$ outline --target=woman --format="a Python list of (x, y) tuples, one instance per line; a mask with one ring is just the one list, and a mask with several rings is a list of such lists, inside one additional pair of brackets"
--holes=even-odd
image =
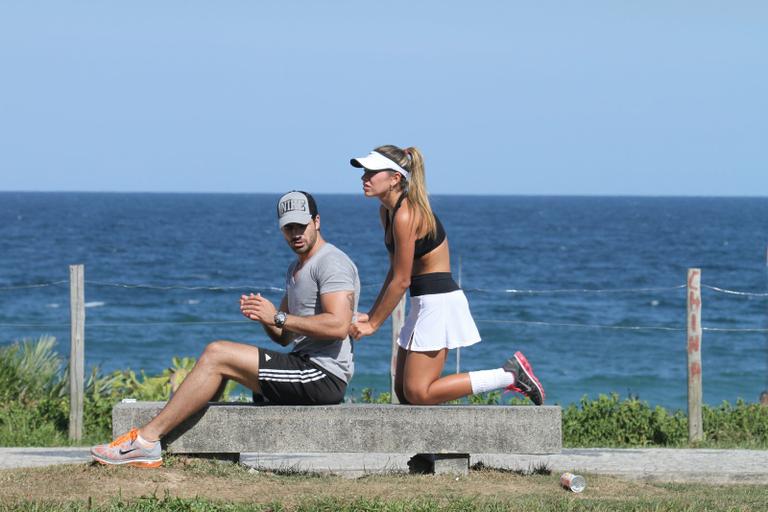
[(466, 297), (451, 277), (449, 245), (444, 228), (431, 209), (426, 191), (423, 158), (418, 149), (386, 145), (377, 148), (366, 157), (351, 159), (351, 166), (364, 169), (362, 177), (364, 195), (380, 199), (380, 218), (384, 231), (384, 241), (390, 256), (390, 268), (376, 301), (368, 314), (358, 312), (356, 321), (350, 326), (350, 333), (356, 340), (374, 333), (389, 316), (405, 292), (410, 287), (411, 307), (409, 315), (399, 335), (395, 383), (395, 390), (400, 402), (420, 405), (437, 404), (472, 394), (504, 388), (522, 393), (539, 406), (543, 403), (546, 394), (522, 352), (517, 352), (501, 368), (452, 375), (440, 378), (449, 349), (471, 345), (481, 340), (470, 313)]

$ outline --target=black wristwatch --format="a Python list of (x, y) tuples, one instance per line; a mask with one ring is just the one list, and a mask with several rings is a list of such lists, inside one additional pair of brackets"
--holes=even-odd
[(287, 317), (287, 313), (286, 313), (282, 311), (278, 311), (275, 315), (274, 318), (274, 322), (276, 327), (281, 328), (283, 327), (286, 321)]

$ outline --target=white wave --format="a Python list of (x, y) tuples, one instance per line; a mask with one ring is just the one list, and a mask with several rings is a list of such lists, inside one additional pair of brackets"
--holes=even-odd
[(60, 304), (56, 303), (50, 303), (46, 305), (46, 307), (51, 308), (59, 308), (60, 306)]
[(87, 308), (103, 307), (106, 303), (101, 301), (93, 301), (91, 302), (87, 302), (83, 305)]
[(186, 301), (186, 303), (191, 305), (195, 305), (200, 303), (200, 300), (194, 299), (190, 299)]

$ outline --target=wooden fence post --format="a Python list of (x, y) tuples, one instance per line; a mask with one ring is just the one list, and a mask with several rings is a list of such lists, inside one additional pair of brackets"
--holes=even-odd
[(84, 366), (84, 336), (85, 318), (84, 295), (84, 265), (70, 265), (70, 305), (71, 327), (71, 344), (69, 368), (70, 402), (69, 431), (69, 440), (80, 441), (82, 437), (83, 424)]
[(397, 358), (398, 348), (397, 339), (404, 324), (405, 310), (405, 301), (406, 294), (404, 294), (400, 301), (391, 314), (392, 322), (392, 348), (390, 372), (390, 390), (391, 396), (390, 403), (395, 404), (400, 404), (399, 400), (395, 391), (395, 376), (397, 364)]
[(694, 443), (703, 440), (702, 401), (702, 382), (701, 349), (702, 338), (701, 315), (702, 306), (700, 281), (701, 277), (701, 270), (694, 268), (688, 270), (687, 285), (687, 344), (688, 390), (688, 422), (689, 442)]

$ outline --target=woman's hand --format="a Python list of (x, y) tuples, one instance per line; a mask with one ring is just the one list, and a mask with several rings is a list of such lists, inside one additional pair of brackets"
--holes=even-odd
[(358, 321), (351, 324), (349, 331), (350, 336), (354, 339), (357, 340), (361, 339), (362, 337), (371, 335), (375, 333), (377, 329), (372, 326), (368, 321)]
[(367, 313), (359, 312), (355, 312), (354, 318), (356, 322), (368, 322), (369, 320), (369, 316)]

